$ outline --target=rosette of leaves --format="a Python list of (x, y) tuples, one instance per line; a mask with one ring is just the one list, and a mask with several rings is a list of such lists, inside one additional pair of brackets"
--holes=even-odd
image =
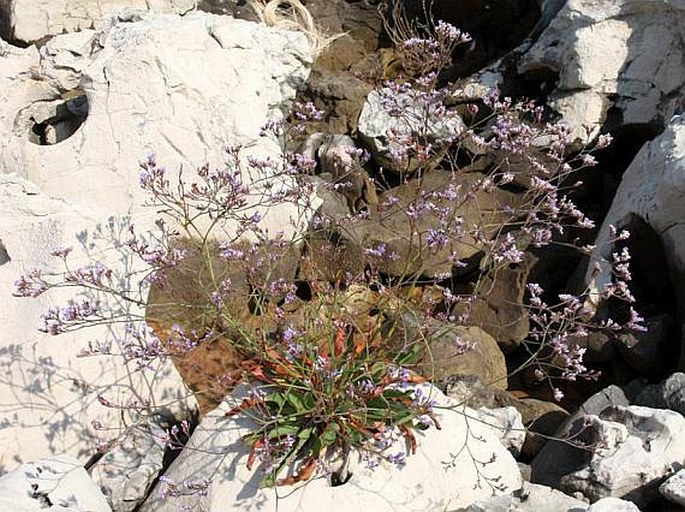
[[(392, 461), (392, 457), (384, 457), (383, 442), (391, 431), (399, 432), (411, 454), (417, 449), (413, 428), (440, 427), (427, 401), (417, 401), (411, 385), (425, 381), (422, 377), (406, 369), (420, 355), (417, 345), (394, 352), (382, 343), (383, 326), (379, 325), (364, 333), (351, 323), (335, 321), (328, 325), (314, 322), (304, 335), (288, 328), (272, 339), (264, 341), (262, 349), (243, 362), (244, 369), (255, 386), (254, 392), (225, 415), (232, 416), (241, 413), (250, 414), (259, 427), (244, 438), (250, 447), (247, 465), (250, 470), (259, 461), (265, 474), (262, 486), (290, 485), (310, 479), (324, 465), (323, 458), (336, 454), (346, 461), (352, 450)], [(344, 467), (332, 477), (344, 483)]]

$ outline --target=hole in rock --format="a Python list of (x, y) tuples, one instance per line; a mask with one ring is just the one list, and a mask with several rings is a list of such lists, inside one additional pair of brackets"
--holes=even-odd
[(24, 112), (28, 119), (29, 129), (29, 141), (38, 145), (54, 145), (71, 137), (80, 127), (88, 116), (88, 103), (86, 95), (81, 91), (76, 90), (66, 93), (61, 100), (47, 102), (38, 102)]
[(2, 240), (0, 240), (0, 266), (1, 266), (11, 261), (11, 259), (4, 244)]

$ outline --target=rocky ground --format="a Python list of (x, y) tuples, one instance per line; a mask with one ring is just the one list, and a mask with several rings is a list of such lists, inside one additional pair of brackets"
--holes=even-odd
[[(138, 163), (152, 153), (170, 169), (220, 163), (227, 143), (244, 145), (260, 156), (279, 157), (282, 147), (258, 135), (267, 118), (283, 118), (293, 100), (310, 101), (325, 112), (322, 120), (308, 124), (303, 150), (316, 160), (318, 178), (334, 183), (342, 165), (353, 184), (342, 193), (314, 198), (333, 217), (384, 204), (390, 187), (377, 186), (380, 166), (393, 170), (386, 133), (391, 121), (377, 92), (384, 80), (400, 76), (400, 64), (375, 0), (310, 0), (305, 3), (321, 30), (341, 35), (317, 56), (302, 33), (264, 26), (243, 1), (137, 0), (8, 0), (0, 3), (0, 295), (4, 297), (0, 318), (0, 470), (0, 503), (6, 510), (159, 511), (195, 506), (197, 510), (316, 510), (346, 510), (363, 506), (380, 510), (549, 511), (673, 511), (685, 508), (685, 368), (683, 331), (685, 263), (685, 45), (685, 7), (680, 1), (581, 0), (435, 0), (434, 15), (470, 32), (474, 40), (439, 77), (453, 92), (455, 108), (497, 85), (504, 94), (539, 100), (550, 117), (571, 126), (571, 153), (611, 132), (615, 144), (596, 155), (599, 163), (573, 197), (598, 226), (584, 237), (596, 246), (588, 257), (598, 259), (618, 250), (611, 227), (629, 230), (633, 293), (648, 330), (611, 336), (598, 332), (572, 342), (585, 349), (585, 364), (602, 373), (598, 380), (560, 384), (562, 401), (527, 372), (510, 375), (525, 357), (530, 324), (523, 302), (527, 282), (538, 282), (551, 294), (586, 288), (597, 290), (613, 278), (606, 266), (595, 270), (577, 252), (556, 247), (528, 250), (521, 263), (500, 270), (489, 293), (478, 296), (466, 326), (436, 323), (429, 339), (438, 364), (431, 368), (438, 405), (462, 411), (440, 416), (444, 429), (422, 432), (417, 452), (402, 469), (353, 467), (350, 482), (334, 487), (325, 477), (288, 494), (261, 489), (240, 460), (248, 455), (241, 441), (250, 422), (228, 422), (224, 413), (241, 401), (241, 391), (219, 383), (234, 354), (218, 342), (157, 366), (153, 377), (134, 370), (122, 359), (77, 356), (92, 341), (113, 335), (106, 325), (53, 337), (36, 331), (42, 310), (69, 297), (60, 291), (29, 303), (10, 296), (17, 276), (37, 266), (58, 272), (49, 251), (76, 243), (73, 257), (82, 262), (97, 253), (122, 277), (140, 269), (104, 249), (120, 238), (128, 217), (141, 229), (155, 221), (138, 186)], [(381, 226), (371, 217), (346, 225), (342, 255), (323, 252), (317, 268), (328, 271), (327, 280), (360, 266), (361, 239), (391, 245), (402, 255), (405, 225)], [(510, 164), (522, 181), (478, 197), (479, 209), (460, 212), (468, 220), (491, 210), (484, 205), (515, 204), (527, 188), (524, 162)], [(390, 190), (401, 199), (419, 186), (438, 191), (446, 177), (434, 172), (421, 181), (397, 179)], [(167, 429), (185, 419), (190, 421), (180, 454), (169, 450)], [(416, 263), (431, 280), (445, 271), (442, 256)], [(295, 209), (285, 206), (267, 219), (272, 230), (283, 230)], [(473, 350), (454, 358), (444, 340), (455, 337), (471, 343)], [(464, 188), (489, 162), (477, 154), (464, 178)], [(372, 153), (366, 166), (346, 159), (357, 146)], [(422, 19), (422, 2), (405, 1), (408, 19)], [(171, 330), (172, 320), (146, 316), (159, 333)], [(197, 290), (185, 288), (182, 274), (177, 284), (188, 304), (196, 300)], [(149, 294), (158, 305), (168, 302), (164, 290), (153, 288)], [(283, 276), (302, 272), (295, 262), (283, 261)], [(249, 316), (247, 303), (235, 298), (237, 314)], [(419, 285), (409, 292), (427, 297), (434, 291)], [(610, 306), (589, 299), (587, 306), (597, 312)], [(132, 305), (125, 313), (143, 318), (147, 313)], [(152, 402), (156, 416), (120, 412), (149, 410)], [(470, 286), (467, 272), (457, 286)]]

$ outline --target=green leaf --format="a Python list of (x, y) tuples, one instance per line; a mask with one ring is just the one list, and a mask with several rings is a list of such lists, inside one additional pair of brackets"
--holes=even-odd
[(338, 437), (340, 433), (340, 427), (337, 423), (333, 422), (328, 424), (326, 428), (319, 438), (322, 444), (326, 446), (331, 445), (335, 442)]
[(298, 434), (301, 429), (301, 427), (297, 425), (283, 425), (275, 428), (269, 431), (268, 437), (271, 439), (289, 435), (294, 436), (298, 435)]
[(295, 410), (295, 413), (299, 413), (306, 412), (307, 409), (301, 398), (297, 395), (299, 394), (289, 391), (285, 393), (285, 399), (292, 405)]

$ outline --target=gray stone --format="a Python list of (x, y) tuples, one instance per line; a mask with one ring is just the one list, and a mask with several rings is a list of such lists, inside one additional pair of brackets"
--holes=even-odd
[(670, 409), (685, 415), (685, 374), (679, 372), (671, 375), (663, 382), (659, 384), (645, 386), (643, 390), (633, 400), (634, 404), (648, 407)]
[(591, 292), (586, 305), (591, 308), (597, 308), (601, 302), (601, 292), (613, 282), (609, 263), (615, 250), (612, 240), (612, 226), (619, 231), (634, 223), (636, 217), (647, 223), (656, 234), (658, 239), (663, 244), (666, 263), (676, 294), (678, 313), (681, 317), (685, 309), (685, 231), (685, 204), (682, 200), (685, 189), (684, 173), (685, 167), (685, 116), (677, 116), (672, 118), (665, 131), (651, 142), (644, 145), (623, 175), (620, 185), (595, 241), (596, 248), (592, 253), (589, 267), (585, 275), (585, 285), (589, 286)]
[(157, 425), (147, 422), (141, 422), (127, 428), (108, 451), (89, 469), (90, 476), (103, 493), (114, 512), (132, 512), (145, 499), (152, 484), (158, 476), (163, 467), (163, 461), (165, 453), (165, 441), (168, 437), (166, 432)]
[(587, 440), (591, 456), (584, 466), (560, 478), (559, 488), (569, 493), (580, 492), (592, 501), (608, 497), (620, 497), (634, 502), (639, 506), (647, 506), (657, 498), (656, 488), (664, 478), (680, 467), (685, 459), (685, 417), (673, 411), (635, 406), (606, 408), (599, 416), (590, 415), (587, 419)]
[(683, 64), (684, 49), (679, 43), (685, 27), (685, 7), (680, 0), (649, 1), (633, 0), (569, 0), (559, 11), (535, 43), (519, 62), (518, 68), (521, 73), (556, 75), (555, 88), (549, 96), (548, 104), (561, 114), (563, 120), (571, 125), (576, 138), (585, 143), (595, 137), (606, 119), (607, 112), (611, 107), (620, 115), (623, 125), (661, 124), (677, 112), (685, 84)]
[(659, 486), (659, 493), (671, 502), (679, 505), (685, 508), (685, 469), (681, 469), (676, 473), (665, 481)]
[[(408, 158), (405, 163), (394, 158), (392, 154), (402, 149), (402, 144), (398, 142), (398, 138), (419, 135), (428, 143), (434, 144), (434, 150), (439, 150), (441, 145), (445, 145), (445, 141), (455, 139), (467, 128), (460, 117), (454, 112), (447, 116), (437, 116), (432, 108), (426, 118), (426, 107), (419, 104), (416, 97), (408, 93), (394, 93), (387, 89), (372, 91), (367, 97), (359, 118), (358, 132), (363, 141), (369, 148), (373, 158), (386, 170), (401, 173), (415, 171), (420, 163), (414, 158)], [(398, 111), (399, 115), (392, 113)]]
[(572, 445), (574, 442), (583, 444), (587, 433), (585, 421), (587, 415), (597, 415), (606, 409), (613, 406), (625, 406), (630, 405), (621, 388), (615, 386), (609, 386), (584, 402), (577, 411), (568, 418), (554, 434), (553, 439), (548, 440), (532, 462), (532, 475), (531, 480), (536, 483), (557, 487), (561, 477), (581, 467), (587, 462), (590, 453), (585, 450)]

